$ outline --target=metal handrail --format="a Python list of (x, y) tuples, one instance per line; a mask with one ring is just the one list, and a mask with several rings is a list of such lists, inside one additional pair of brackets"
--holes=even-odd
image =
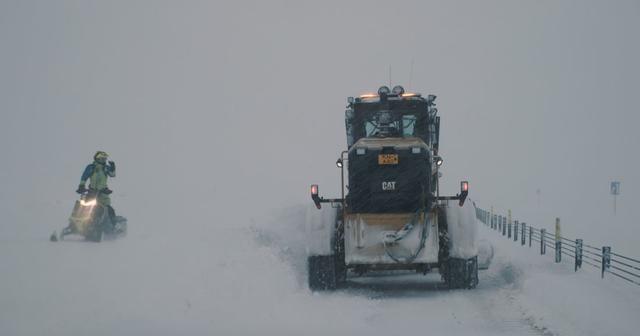
[(601, 251), (601, 248), (595, 247), (587, 244), (583, 244), (583, 247), (585, 247), (593, 249), (600, 251)]
[(627, 274), (640, 278), (640, 275), (636, 274), (620, 268), (614, 265), (609, 266), (614, 269), (616, 269)]
[[(554, 249), (556, 257), (556, 262), (562, 262), (562, 254), (576, 261), (575, 266), (576, 271), (584, 264), (591, 266), (602, 271), (602, 277), (607, 273), (615, 276), (637, 285), (640, 285), (640, 281), (629, 278), (634, 277), (640, 279), (640, 274), (633, 271), (640, 271), (640, 260), (611, 252), (611, 247), (598, 247), (587, 244), (580, 240), (573, 240), (560, 235), (556, 236), (553, 232), (534, 227), (531, 225), (516, 225), (515, 221), (511, 224), (503, 222), (506, 217), (495, 213), (492, 215), (498, 217), (489, 217), (489, 212), (479, 208), (475, 215), (481, 222), (495, 230), (498, 231), (499, 235), (506, 236), (506, 228), (514, 229), (513, 235), (509, 234), (509, 239), (522, 242), (521, 246), (526, 246), (527, 235), (529, 242), (528, 246), (532, 248), (532, 242), (540, 243), (540, 254), (545, 254), (546, 248)], [(496, 223), (492, 218), (503, 218), (501, 222)], [(618, 260), (618, 258), (625, 260), (625, 261)]]
[(583, 260), (583, 263), (590, 265), (596, 268), (600, 269), (601, 266), (596, 264), (594, 264), (588, 261)]
[(635, 281), (626, 277), (611, 271), (607, 271), (607, 273), (608, 273), (623, 279), (634, 284), (639, 285), (640, 285), (640, 282)]
[(612, 252), (611, 254), (618, 257), (631, 261), (638, 263), (640, 263), (640, 261), (632, 258), (620, 255), (616, 253), (614, 253)]
[(611, 261), (625, 266), (631, 268), (638, 270), (640, 270), (640, 267), (633, 266), (617, 260), (612, 258)]
[(560, 238), (565, 241), (575, 244), (575, 241), (561, 236)]
[(595, 253), (587, 250), (585, 250), (582, 252), (588, 253), (592, 255), (594, 255), (601, 258), (602, 256), (602, 254)]
[(561, 253), (570, 257), (575, 258), (575, 255), (568, 253), (564, 251), (561, 251)]
[(585, 259), (592, 260), (592, 261), (600, 263), (602, 261), (588, 256), (586, 255), (581, 256)]

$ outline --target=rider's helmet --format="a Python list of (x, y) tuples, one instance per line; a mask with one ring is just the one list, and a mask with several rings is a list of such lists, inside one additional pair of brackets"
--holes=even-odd
[(108, 156), (108, 155), (106, 152), (102, 151), (97, 151), (94, 156), (94, 160), (99, 163), (104, 164), (106, 163)]

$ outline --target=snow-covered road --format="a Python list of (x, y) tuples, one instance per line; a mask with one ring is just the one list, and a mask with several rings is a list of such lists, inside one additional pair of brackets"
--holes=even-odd
[(596, 273), (588, 270), (575, 274), (570, 264), (554, 265), (550, 256), (538, 256), (533, 249), (524, 249), (482, 227), (479, 234), (495, 244), (496, 256), (490, 269), (480, 273), (480, 284), (476, 290), (443, 290), (438, 275), (407, 274), (393, 277), (383, 276), (351, 279), (348, 288), (332, 293), (311, 293), (305, 286), (304, 257), (305, 241), (300, 238), (297, 211), (293, 211), (278, 222), (253, 223), (233, 228), (194, 223), (188, 231), (158, 225), (153, 233), (132, 221), (129, 236), (122, 240), (98, 244), (79, 242), (51, 243), (43, 240), (0, 241), (0, 335), (212, 335), (272, 335), (351, 335), (356, 334), (385, 335), (428, 330), (433, 334), (462, 335), (600, 335), (604, 334), (633, 335), (640, 329), (640, 289), (611, 279), (600, 280)]

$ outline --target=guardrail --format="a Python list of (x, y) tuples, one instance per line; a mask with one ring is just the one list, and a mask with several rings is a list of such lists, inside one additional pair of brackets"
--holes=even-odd
[(574, 263), (574, 268), (576, 272), (581, 269), (583, 264), (600, 269), (602, 278), (609, 274), (636, 285), (640, 285), (640, 259), (628, 257), (613, 252), (610, 246), (597, 247), (584, 243), (582, 239), (569, 239), (561, 235), (560, 226), (560, 220), (556, 218), (556, 229), (554, 234), (548, 233), (546, 229), (533, 227), (517, 220), (512, 220), (510, 210), (507, 217), (481, 208), (476, 208), (476, 218), (493, 230), (498, 231), (501, 235), (518, 243), (522, 246), (527, 246), (531, 249), (534, 245), (539, 246), (540, 254), (545, 256), (547, 248), (554, 251), (555, 263), (561, 263), (564, 256), (572, 259)]

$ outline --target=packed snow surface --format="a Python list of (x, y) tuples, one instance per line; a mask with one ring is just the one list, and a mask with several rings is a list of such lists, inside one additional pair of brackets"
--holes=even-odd
[(149, 223), (130, 220), (129, 235), (123, 239), (99, 244), (78, 241), (51, 243), (43, 236), (0, 241), (0, 264), (3, 270), (0, 285), (0, 335), (249, 335), (390, 335), (407, 332), (459, 335), (637, 335), (640, 328), (640, 288), (612, 279), (601, 280), (597, 272), (585, 269), (575, 274), (570, 263), (554, 264), (551, 256), (540, 256), (535, 249), (524, 248), (479, 225), (479, 237), (494, 245), (495, 255), (490, 270), (480, 272), (480, 284), (476, 290), (445, 290), (437, 273), (425, 276), (409, 273), (351, 278), (347, 288), (331, 293), (312, 293), (306, 288), (305, 261), (310, 246), (306, 207), (300, 206), (281, 211), (271, 216), (231, 226), (206, 222), (165, 225), (160, 221)]

